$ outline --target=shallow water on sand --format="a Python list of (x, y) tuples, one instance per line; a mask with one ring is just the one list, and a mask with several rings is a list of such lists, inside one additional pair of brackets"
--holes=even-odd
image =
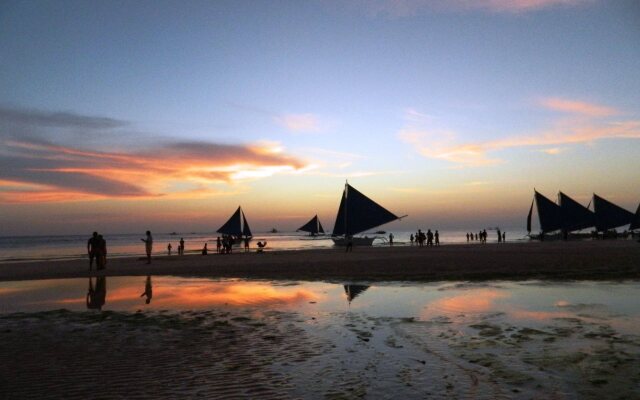
[[(102, 395), (136, 397), (127, 383), (137, 362), (157, 365), (148, 375), (136, 369), (136, 379), (159, 396), (252, 396), (275, 398), (640, 398), (640, 305), (636, 300), (640, 282), (585, 282), (391, 283), (387, 284), (218, 280), (158, 276), (154, 277), (117, 277), (0, 283), (0, 334), (5, 346), (0, 347), (0, 373), (22, 368), (23, 383), (6, 386), (7, 394), (34, 396), (61, 391), (86, 396), (85, 388), (75, 377), (74, 368), (84, 371), (93, 367), (79, 363), (77, 352), (103, 342), (110, 348), (115, 345), (124, 354), (92, 353), (93, 360), (108, 366)], [(56, 372), (49, 381), (38, 373), (30, 382), (28, 366), (34, 356), (62, 361), (70, 376), (68, 382)], [(190, 379), (191, 384), (177, 387), (152, 386), (158, 374), (179, 380)], [(38, 350), (24, 360), (20, 356)]]

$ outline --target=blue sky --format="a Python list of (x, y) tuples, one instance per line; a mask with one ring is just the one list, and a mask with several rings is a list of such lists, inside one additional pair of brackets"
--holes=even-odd
[[(560, 189), (586, 203), (594, 191), (634, 211), (640, 196), (640, 173), (634, 166), (640, 146), (640, 4), (635, 1), (522, 0), (438, 1), (416, 0), (357, 1), (75, 2), (4, 2), (0, 7), (0, 129), (0, 163), (11, 168), (0, 177), (0, 194), (9, 234), (29, 233), (20, 221), (31, 215), (65, 214), (78, 206), (100, 210), (106, 230), (128, 230), (113, 217), (136, 209), (148, 209), (165, 220), (158, 230), (201, 229), (216, 225), (240, 203), (255, 207), (253, 214), (262, 214), (260, 198), (271, 198), (269, 217), (257, 225), (294, 225), (319, 211), (332, 219), (345, 178), (395, 212), (412, 216), (411, 225), (434, 222), (448, 228), (487, 224), (519, 227), (534, 186), (551, 197)], [(70, 227), (34, 224), (34, 231), (92, 230), (81, 223)], [(193, 218), (176, 221), (172, 210), (188, 206)], [(131, 158), (126, 165), (113, 163), (120, 155)], [(139, 216), (141, 224), (153, 219), (152, 214)], [(211, 152), (202, 155), (194, 150), (199, 147)]]

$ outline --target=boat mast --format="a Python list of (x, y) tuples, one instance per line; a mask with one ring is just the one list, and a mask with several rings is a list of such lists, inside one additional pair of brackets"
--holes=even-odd
[(348, 209), (347, 205), (348, 197), (348, 180), (346, 180), (345, 183), (345, 187), (343, 195), (344, 199), (345, 199), (344, 204), (344, 216), (345, 222), (344, 220), (345, 228), (345, 239), (346, 239), (348, 235), (347, 218), (347, 209)]

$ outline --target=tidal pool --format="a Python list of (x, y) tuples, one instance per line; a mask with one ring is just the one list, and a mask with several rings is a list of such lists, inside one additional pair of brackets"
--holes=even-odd
[[(167, 357), (153, 363), (159, 370), (136, 377), (158, 396), (244, 396), (270, 398), (470, 398), (640, 398), (640, 325), (639, 282), (507, 282), (385, 283), (347, 282), (343, 283), (223, 280), (154, 276), (11, 282), (0, 283), (0, 328), (5, 346), (0, 347), (1, 373), (21, 370), (26, 381), (12, 381), (3, 394), (38, 396), (58, 390), (84, 397), (87, 389), (73, 377), (76, 353), (104, 341), (124, 350), (115, 362), (112, 354), (97, 354), (101, 364), (116, 364), (101, 393), (108, 396), (134, 396), (126, 382), (131, 377), (127, 363), (147, 362), (149, 342)], [(66, 386), (57, 371), (49, 382), (41, 373), (31, 382), (29, 360), (16, 361), (22, 356), (45, 357), (50, 351), (71, 375)], [(192, 382), (185, 386), (153, 386), (158, 374)], [(93, 368), (89, 364), (76, 366), (83, 371)]]

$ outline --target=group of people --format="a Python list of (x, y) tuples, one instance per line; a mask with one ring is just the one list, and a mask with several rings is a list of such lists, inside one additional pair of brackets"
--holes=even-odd
[(432, 247), (433, 246), (440, 246), (440, 236), (438, 230), (436, 230), (433, 233), (429, 228), (425, 234), (420, 228), (417, 233), (410, 235), (410, 242), (412, 246), (414, 243), (420, 247), (424, 246), (426, 241), (426, 246)]
[(106, 266), (106, 262), (107, 250), (106, 241), (103, 236), (97, 233), (98, 232), (93, 232), (87, 243), (87, 250), (89, 257), (90, 261), (89, 270), (91, 270), (93, 265), (93, 260), (96, 259), (96, 270), (103, 270)]
[[(466, 233), (467, 242), (474, 241), (480, 241), (480, 243), (486, 243), (487, 239), (487, 233), (486, 229), (484, 229), (475, 234), (471, 232)], [(499, 229), (497, 229), (497, 239), (498, 243), (506, 242), (506, 232), (503, 232)]]
[[(179, 242), (178, 249), (178, 255), (184, 255), (184, 243), (185, 243), (183, 238), (181, 238)], [(168, 243), (167, 248), (168, 255), (171, 256), (171, 254), (173, 247), (171, 243)]]

